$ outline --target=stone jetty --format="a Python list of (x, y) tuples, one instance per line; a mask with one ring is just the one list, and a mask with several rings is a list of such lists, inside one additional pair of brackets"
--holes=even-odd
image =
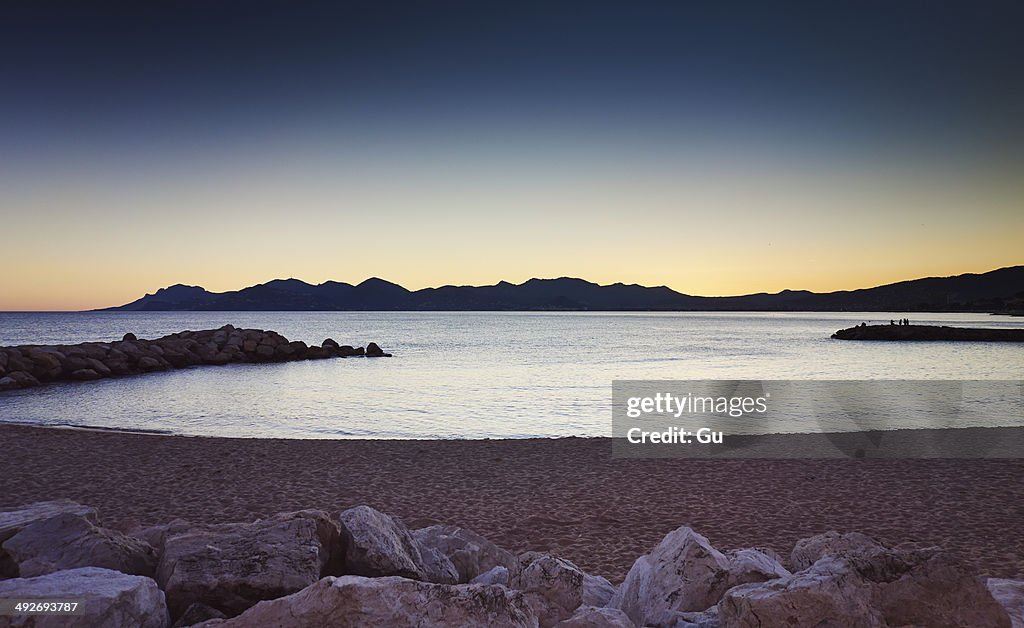
[(366, 506), (335, 510), (302, 510), (239, 523), (197, 524), (179, 520), (151, 527), (122, 531), (104, 527), (96, 510), (64, 499), (0, 510), (0, 598), (23, 600), (62, 598), (81, 600), (80, 614), (48, 617), (0, 616), (0, 626), (143, 626), (147, 627), (366, 626), (576, 628), (631, 628), (635, 627), (722, 628), (854, 626), (868, 628), (905, 626), (1011, 628), (1024, 622), (1024, 581), (979, 578), (943, 548), (893, 547), (858, 532), (827, 532), (798, 541), (788, 556), (754, 548), (720, 551), (705, 536), (686, 526), (677, 528), (637, 561), (618, 586), (552, 553), (530, 551), (516, 555), (464, 528), (444, 523), (410, 531), (400, 520)]
[(865, 325), (839, 330), (832, 335), (832, 339), (849, 340), (914, 341), (973, 341), (1024, 342), (1024, 329), (962, 328), (958, 327), (923, 325)]
[(236, 328), (230, 324), (215, 330), (184, 331), (152, 340), (139, 339), (132, 333), (125, 334), (122, 340), (110, 342), (88, 342), (71, 345), (61, 345), (0, 347), (0, 391), (37, 386), (48, 382), (93, 380), (205, 365), (223, 365), (235, 363), (277, 362), (356, 357), (391, 357), (372, 341), (365, 348), (341, 345), (329, 337), (318, 346), (309, 346), (301, 341), (291, 341), (275, 331)]

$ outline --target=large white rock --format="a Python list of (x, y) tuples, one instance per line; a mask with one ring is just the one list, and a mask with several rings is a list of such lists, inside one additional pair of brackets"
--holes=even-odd
[(602, 607), (607, 605), (616, 589), (605, 578), (588, 574), (570, 561), (546, 555), (534, 555), (531, 559), (513, 579), (513, 587), (526, 593), (526, 600), (534, 610), (542, 627), (551, 626), (570, 617), (581, 605)]
[(434, 583), (453, 584), (459, 581), (459, 573), (450, 560), (438, 549), (421, 545), (401, 521), (367, 506), (357, 506), (340, 513), (341, 535), (345, 550), (345, 573), (370, 577), (397, 576)]
[(682, 527), (670, 533), (648, 554), (637, 559), (609, 605), (623, 610), (638, 625), (673, 623), (680, 612), (701, 612), (715, 605), (727, 590), (739, 584), (769, 580), (790, 574), (777, 561), (757, 550), (741, 550), (727, 556), (713, 547), (706, 538), (687, 527)]
[(0, 616), (0, 628), (86, 628), (131, 626), (141, 628), (166, 628), (170, 621), (163, 593), (152, 579), (94, 567), (85, 567), (29, 578), (19, 578), (0, 581), (0, 599), (72, 599), (81, 601), (81, 614), (73, 615)]
[(989, 578), (985, 584), (994, 598), (1007, 612), (1011, 620), (1013, 628), (1024, 628), (1024, 580), (1016, 580)]
[(65, 512), (44, 520), (32, 522), (2, 543), (2, 549), (17, 566), (19, 577), (31, 577), (73, 568), (91, 566), (111, 569), (134, 575), (153, 576), (156, 563), (156, 554), (152, 547), (140, 540), (97, 526), (88, 519), (77, 514)]
[(835, 628), (887, 628), (882, 615), (873, 605), (871, 589), (863, 578), (843, 560), (829, 557), (823, 559), (808, 569), (793, 575), (760, 583), (745, 584), (729, 590), (718, 605), (722, 625), (737, 628), (761, 628), (765, 626), (777, 626)]
[(517, 570), (517, 559), (514, 555), (475, 533), (464, 528), (450, 525), (435, 525), (413, 531), (413, 538), (420, 546), (437, 550), (451, 561), (458, 572), (460, 583), (466, 583), (496, 567), (503, 567), (513, 573)]
[(16, 563), (12, 560), (2, 548), (3, 543), (29, 525), (36, 522), (44, 521), (60, 514), (72, 514), (80, 516), (96, 524), (98, 520), (96, 510), (69, 500), (63, 499), (41, 502), (17, 507), (0, 509), (0, 578), (9, 577), (17, 577), (19, 573)]
[(332, 552), (339, 552), (337, 526), (322, 511), (300, 511), (281, 514), (249, 524), (220, 524), (170, 533), (164, 538), (162, 552), (157, 569), (157, 580), (166, 593), (168, 605), (174, 618), (178, 617), (195, 602), (202, 602), (230, 616), (236, 615), (258, 602), (294, 593), (317, 581), (330, 568)]
[(222, 627), (227, 628), (291, 628), (297, 626), (317, 626), (337, 628), (361, 628), (369, 626), (415, 626), (419, 628), (535, 628), (538, 622), (520, 593), (500, 586), (435, 584), (399, 577), (368, 578), (359, 576), (327, 577), (299, 592), (276, 600), (262, 602), (235, 618), (224, 620), (213, 620), (200, 624), (204, 628)]

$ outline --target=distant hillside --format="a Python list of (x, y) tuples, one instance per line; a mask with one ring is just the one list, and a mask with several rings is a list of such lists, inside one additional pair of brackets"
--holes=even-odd
[(214, 294), (198, 286), (173, 285), (125, 305), (106, 309), (124, 311), (363, 311), (386, 310), (433, 311), (560, 311), (713, 311), (736, 310), (761, 311), (949, 311), (1024, 312), (1024, 266), (1014, 266), (985, 273), (913, 280), (864, 289), (826, 293), (789, 290), (773, 294), (764, 293), (727, 297), (702, 297), (683, 294), (663, 286), (653, 287), (617, 283), (603, 286), (577, 278), (533, 279), (517, 285), (504, 281), (492, 286), (447, 286), (413, 291), (375, 277), (355, 285), (331, 281), (314, 286), (296, 279), (276, 280), (235, 291)]

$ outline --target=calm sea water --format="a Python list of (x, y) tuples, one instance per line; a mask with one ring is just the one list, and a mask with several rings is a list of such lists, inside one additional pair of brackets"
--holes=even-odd
[[(884, 322), (905, 314), (851, 313), (421, 313), (174, 312), (170, 313), (0, 313), (0, 345), (116, 340), (129, 331), (147, 339), (187, 329), (215, 328), (227, 324), (277, 330), (291, 339), (318, 344), (328, 336), (344, 344), (363, 345), (372, 340), (396, 355), (390, 359), (345, 359), (292, 363), (195, 368), (122, 379), (55, 385), (0, 394), (0, 421), (154, 430), (191, 435), (315, 438), (482, 438), (611, 434), (611, 381), (618, 379), (1024, 379), (1024, 345), (1003, 343), (866, 343), (829, 340), (833, 331), (865, 321)], [(910, 314), (911, 322), (994, 327), (1024, 327), (1024, 319), (975, 314)], [(783, 426), (776, 431), (802, 431), (800, 426)]]

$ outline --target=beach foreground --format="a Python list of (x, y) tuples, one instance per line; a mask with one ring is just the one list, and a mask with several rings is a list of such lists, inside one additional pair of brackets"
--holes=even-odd
[(1024, 460), (719, 460), (613, 459), (608, 439), (460, 441), (278, 440), (199, 438), (4, 425), (0, 427), (0, 507), (64, 498), (98, 507), (106, 525), (127, 530), (180, 518), (205, 523), (249, 520), (281, 512), (312, 508), (335, 512), (361, 503), (401, 517), (412, 528), (444, 522), (466, 527), (513, 551), (542, 550), (570, 559), (592, 573), (620, 582), (634, 560), (679, 526), (688, 525), (704, 534), (719, 548), (766, 547), (787, 555), (797, 540), (828, 530), (863, 532), (895, 545), (940, 545), (952, 551), (983, 576), (1024, 578)]

